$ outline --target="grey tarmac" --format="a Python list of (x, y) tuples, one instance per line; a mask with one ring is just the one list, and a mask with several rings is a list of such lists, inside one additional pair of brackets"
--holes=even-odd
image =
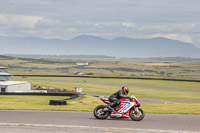
[(133, 121), (130, 119), (111, 119), (109, 118), (105, 120), (99, 120), (95, 119), (92, 112), (84, 112), (62, 111), (22, 111), (0, 110), (0, 131), (4, 133), (18, 133), (16, 132), (24, 133), (27, 131), (26, 133), (38, 132), (43, 133), (49, 132), (57, 133), (68, 132), (87, 133), (91, 132), (104, 133), (128, 133), (132, 132), (137, 133), (161, 133), (159, 132), (166, 133), (181, 133), (200, 132), (200, 115), (192, 115), (170, 114), (146, 114), (145, 118), (141, 121)]
[(141, 129), (137, 129), (123, 128), (108, 128), (98, 127), (82, 126), (78, 126), (60, 125), (48, 125), (30, 124), (10, 124), (2, 123), (4, 124), (0, 124), (0, 128), (1, 132), (6, 133), (197, 133), (199, 132), (181, 131), (163, 130)]

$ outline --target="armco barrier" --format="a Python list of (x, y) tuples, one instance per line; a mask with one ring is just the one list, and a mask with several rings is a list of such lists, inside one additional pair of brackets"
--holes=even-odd
[(79, 97), (79, 95), (72, 95), (71, 97), (67, 99), (62, 99), (65, 100), (71, 100)]
[(46, 96), (72, 96), (76, 95), (74, 96), (78, 95), (80, 94), (74, 93), (35, 93), (29, 92), (31, 93), (24, 93), (22, 92), (18, 93), (12, 92), (8, 92), (6, 93), (0, 93), (0, 95), (33, 95)]
[(179, 81), (194, 82), (200, 82), (200, 80), (196, 79), (198, 80), (194, 80), (190, 79), (192, 80), (186, 79), (178, 79), (162, 78), (153, 78), (137, 77), (112, 77), (96, 76), (74, 76), (58, 75), (12, 75), (15, 76), (22, 76), (27, 77), (25, 76), (30, 77), (72, 77), (87, 78), (106, 78), (121, 79), (135, 79), (150, 80), (159, 80), (174, 81)]

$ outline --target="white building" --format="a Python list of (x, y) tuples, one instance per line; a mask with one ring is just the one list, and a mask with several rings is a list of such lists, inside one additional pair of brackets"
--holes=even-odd
[(83, 72), (79, 72), (78, 71), (77, 75), (81, 76), (85, 74)]
[(13, 92), (31, 92), (31, 82), (27, 82), (15, 81), (0, 81), (0, 93)]
[(79, 62), (75, 64), (81, 66), (86, 65), (86, 66), (90, 63), (87, 62)]
[(6, 67), (1, 67), (0, 65), (0, 93), (13, 92), (31, 92), (31, 82), (27, 82), (15, 81), (8, 81), (10, 76), (13, 76), (10, 74), (5, 72)]

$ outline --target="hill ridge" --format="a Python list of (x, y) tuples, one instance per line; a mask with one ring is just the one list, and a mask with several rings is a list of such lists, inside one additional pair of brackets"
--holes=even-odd
[(32, 37), (12, 37), (0, 36), (0, 44), (1, 54), (31, 54), (64, 55), (104, 55), (118, 57), (142, 57), (140, 58), (149, 57), (185, 57), (200, 58), (200, 49), (189, 43), (179, 41), (161, 37), (146, 39), (139, 39), (123, 37), (117, 37), (111, 40), (95, 36), (89, 35), (80, 35), (69, 40), (57, 39), (46, 39), (38, 37), (30, 36)]

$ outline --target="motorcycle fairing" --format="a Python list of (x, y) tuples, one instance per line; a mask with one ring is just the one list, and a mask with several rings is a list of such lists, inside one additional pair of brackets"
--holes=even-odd
[(110, 104), (110, 101), (106, 98), (100, 98), (104, 103), (109, 104)]
[(130, 107), (131, 109), (136, 103), (134, 101), (130, 101), (126, 99), (122, 98), (121, 100), (120, 98), (121, 104), (119, 104), (120, 109), (119, 110), (115, 110), (111, 113), (116, 114), (122, 114), (121, 118), (122, 117), (129, 118)]
[[(114, 114), (121, 114), (121, 117), (129, 118), (130, 107), (131, 109), (134, 105), (135, 107), (136, 102), (127, 100), (128, 99), (122, 98), (120, 99), (121, 103), (119, 105), (119, 110), (115, 110), (111, 113)], [(110, 104), (109, 100), (106, 98), (100, 98), (104, 103), (109, 104)]]
[(134, 107), (132, 106), (136, 104), (132, 102), (124, 102), (120, 104), (124, 105), (123, 104), (125, 105), (123, 106), (121, 106), (120, 110), (118, 112), (120, 113), (124, 113), (128, 111), (131, 107)]

